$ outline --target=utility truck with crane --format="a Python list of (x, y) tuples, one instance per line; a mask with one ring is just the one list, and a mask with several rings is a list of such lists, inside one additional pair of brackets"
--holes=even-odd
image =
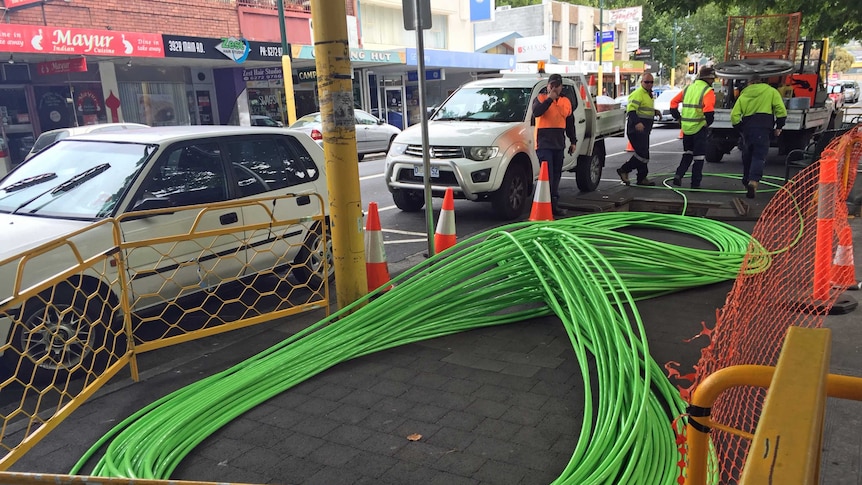
[(739, 143), (739, 134), (731, 123), (731, 110), (742, 89), (755, 78), (776, 86), (787, 85), (785, 103), (787, 110), (787, 119), (780, 136), (772, 140), (772, 145), (778, 147), (780, 155), (795, 149), (804, 149), (809, 143), (834, 124), (837, 117), (835, 107), (829, 99), (824, 82), (827, 50), (827, 41), (799, 39), (801, 13), (791, 14), (729, 17), (726, 41), (725, 61), (714, 65), (721, 87), (716, 86), (716, 107), (706, 155), (707, 162), (718, 162)]

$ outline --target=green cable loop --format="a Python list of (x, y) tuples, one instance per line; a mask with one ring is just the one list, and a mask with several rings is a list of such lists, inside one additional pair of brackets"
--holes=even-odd
[[(755, 252), (748, 275), (769, 268), (770, 255), (743, 231), (714, 220), (673, 215), (645, 213), (600, 213), (544, 223), (516, 223), (471, 237), (393, 279), (391, 291), (378, 290), (237, 365), (182, 388), (141, 409), (109, 431), (84, 454), (70, 473), (76, 474), (100, 451), (92, 475), (166, 480), (190, 451), (221, 427), (261, 403), (342, 362), (401, 345), (478, 328), (552, 315), (558, 316), (570, 341), (583, 383), (583, 420), (574, 451), (554, 484), (676, 484), (681, 459), (670, 422), (684, 412), (685, 404), (659, 365), (651, 357), (645, 329), (635, 301), (735, 278), (750, 247)], [(625, 232), (645, 229), (670, 231), (697, 238), (712, 249), (697, 249), (648, 239)], [(710, 480), (717, 482), (717, 472), (714, 468)]]

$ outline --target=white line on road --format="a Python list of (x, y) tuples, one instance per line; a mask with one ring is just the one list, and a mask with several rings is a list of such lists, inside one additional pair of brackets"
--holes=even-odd
[[(660, 142), (650, 145), (650, 147), (652, 147), (675, 142), (679, 142), (679, 139), (671, 139), (673, 140), (669, 140), (661, 142)], [(612, 153), (614, 154), (608, 154), (607, 157), (622, 155), (626, 154), (631, 152), (621, 151), (623, 152)], [(682, 153), (680, 152), (655, 152), (658, 153)]]
[(428, 242), (427, 238), (422, 238), (424, 239), (410, 239), (400, 240), (384, 241), (384, 245), (393, 244), (416, 243), (426, 243)]
[(424, 233), (416, 232), (399, 230), (393, 229), (382, 229), (382, 232), (386, 232), (396, 234), (415, 236), (425, 236), (428, 234)]
[(384, 175), (382, 172), (381, 174), (371, 175), (364, 176), (359, 178), (360, 181), (383, 177)]

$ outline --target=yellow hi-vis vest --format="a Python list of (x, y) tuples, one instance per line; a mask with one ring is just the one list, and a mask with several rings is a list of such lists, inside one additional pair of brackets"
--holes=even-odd
[(705, 81), (697, 80), (686, 88), (683, 96), (682, 107), (680, 111), (681, 121), (681, 127), (684, 134), (691, 135), (695, 134), (706, 125), (706, 121), (703, 110), (704, 106), (704, 97), (706, 93), (711, 87)]

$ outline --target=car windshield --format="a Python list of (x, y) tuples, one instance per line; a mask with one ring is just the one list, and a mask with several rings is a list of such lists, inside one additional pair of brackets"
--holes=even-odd
[(829, 85), (829, 92), (832, 93), (838, 93), (842, 92), (843, 86), (841, 85), (836, 85), (838, 84), (834, 85)]
[(89, 141), (79, 141), (68, 139), (57, 143), (23, 164), (0, 182), (0, 212), (37, 215), (51, 217), (79, 219), (98, 219), (113, 215), (117, 204), (149, 156), (155, 151), (155, 147), (151, 145)]
[(457, 91), (437, 110), (432, 119), (437, 121), (454, 120), (476, 120), (506, 122), (524, 121), (531, 94), (531, 88), (495, 88), (462, 88)]

